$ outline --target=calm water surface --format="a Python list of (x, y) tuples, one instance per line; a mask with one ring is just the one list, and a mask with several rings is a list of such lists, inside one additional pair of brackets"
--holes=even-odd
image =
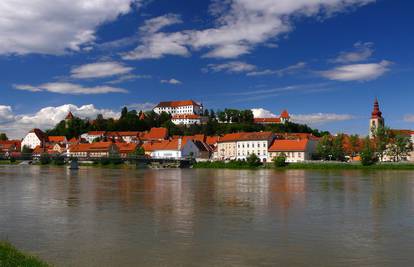
[(58, 266), (414, 266), (414, 172), (406, 171), (374, 172), (348, 171), (313, 171), (291, 170), (283, 172), (268, 170), (259, 171), (207, 170), (117, 170), (86, 168), (73, 172), (63, 168), (27, 166), (0, 166), (0, 239), (7, 239), (20, 248), (29, 251)]

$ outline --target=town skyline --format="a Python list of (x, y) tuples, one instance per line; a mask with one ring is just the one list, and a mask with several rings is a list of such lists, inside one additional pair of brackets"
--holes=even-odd
[[(253, 109), (258, 117), (277, 115), (285, 109), (290, 111), (293, 121), (335, 133), (367, 135), (373, 101), (378, 97), (387, 127), (403, 129), (413, 129), (414, 113), (410, 108), (412, 73), (414, 35), (410, 25), (414, 22), (409, 13), (414, 4), (401, 1), (385, 1), (363, 0), (331, 1), (329, 5), (321, 1), (293, 4), (289, 1), (279, 1), (280, 5), (270, 9), (265, 3), (255, 6), (252, 1), (200, 1), (184, 4), (174, 1), (160, 5), (154, 1), (106, 0), (100, 3), (94, 1), (88, 10), (81, 6), (81, 1), (74, 1), (72, 8), (63, 4), (54, 4), (49, 8), (44, 8), (48, 1), (38, 1), (25, 7), (29, 12), (19, 14), (17, 6), (0, 7), (1, 14), (11, 14), (7, 18), (9, 24), (0, 21), (0, 68), (2, 72), (0, 83), (3, 94), (0, 103), (0, 132), (5, 132), (11, 137), (20, 137), (31, 128), (50, 129), (67, 115), (68, 110), (82, 118), (94, 118), (98, 113), (108, 117), (119, 117), (122, 106), (138, 110), (151, 110), (158, 102), (168, 100), (192, 99), (202, 102), (207, 109), (222, 110), (226, 108)], [(38, 15), (30, 33), (19, 26), (35, 21), (30, 12)], [(59, 9), (71, 10), (70, 19), (59, 17)], [(43, 30), (53, 23), (59, 25), (59, 29)], [(24, 36), (32, 37), (29, 43)], [(72, 17), (79, 19), (75, 25)]]

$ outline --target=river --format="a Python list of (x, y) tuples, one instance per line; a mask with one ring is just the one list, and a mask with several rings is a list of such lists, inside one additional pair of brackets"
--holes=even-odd
[(19, 248), (32, 253), (57, 266), (414, 266), (414, 171), (329, 171), (289, 170), (285, 171), (263, 170), (194, 170), (190, 169), (148, 170), (127, 170), (88, 168), (72, 171), (58, 167), (22, 166), (0, 166), (0, 239), (7, 239)]

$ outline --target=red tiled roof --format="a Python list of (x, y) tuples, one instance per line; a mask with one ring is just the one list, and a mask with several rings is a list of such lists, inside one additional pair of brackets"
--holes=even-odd
[(256, 140), (267, 140), (271, 138), (273, 134), (270, 132), (243, 132), (241, 133), (235, 133), (227, 134), (222, 137), (219, 138), (218, 143), (227, 142), (243, 141)]
[(69, 150), (71, 151), (69, 152), (105, 152), (109, 151), (109, 150), (113, 144), (112, 142), (95, 142), (97, 143), (85, 144), (77, 144), (70, 146)]
[(219, 138), (219, 136), (207, 136), (206, 139), (206, 143), (210, 145), (214, 145), (218, 142)]
[(132, 153), (136, 151), (138, 146), (137, 144), (133, 143), (116, 143), (116, 145), (120, 153)]
[(69, 120), (74, 119), (74, 115), (69, 111), (69, 112), (66, 117), (65, 120)]
[(300, 151), (306, 151), (307, 146), (309, 141), (307, 139), (304, 139), (300, 140), (275, 140), (268, 150), (271, 152), (281, 152)]
[(168, 134), (168, 129), (166, 128), (151, 128), (150, 131), (143, 136), (142, 139), (149, 140), (162, 140), (167, 138)]
[(192, 100), (182, 100), (180, 101), (167, 101), (161, 102), (155, 107), (172, 107), (189, 106), (193, 105), (196, 106), (200, 106), (199, 104)]
[(49, 136), (48, 138), (49, 142), (59, 143), (60, 142), (64, 142), (66, 139), (66, 137), (64, 136)]
[(15, 145), (17, 150), (20, 150), (21, 146), (21, 140), (7, 140), (3, 141), (0, 141), (0, 145)]
[(254, 123), (281, 123), (281, 122), (280, 118), (254, 118)]
[(144, 150), (150, 152), (150, 151), (161, 150), (178, 150), (182, 148), (185, 144), (183, 141), (180, 148), (179, 145), (179, 139), (174, 139), (172, 140), (164, 140), (160, 142), (150, 143), (144, 144), (143, 147)]
[(290, 116), (287, 110), (283, 110), (281, 114), (281, 118), (288, 119), (290, 118)]
[(105, 135), (106, 132), (104, 131), (90, 131), (89, 130), (88, 135), (97, 136)]
[(32, 129), (29, 133), (33, 133), (37, 136), (39, 140), (43, 140), (45, 141), (47, 140), (47, 136), (46, 133), (45, 133), (41, 130), (37, 128)]

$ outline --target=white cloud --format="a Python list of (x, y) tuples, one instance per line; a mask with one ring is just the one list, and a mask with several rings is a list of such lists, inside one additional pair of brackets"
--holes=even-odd
[(404, 117), (404, 121), (406, 122), (410, 122), (410, 123), (414, 122), (414, 114), (406, 114)]
[(114, 80), (106, 82), (108, 84), (117, 84), (132, 81), (139, 79), (150, 79), (153, 77), (150, 75), (143, 75), (127, 74), (129, 75), (124, 75)]
[(60, 82), (53, 83), (46, 83), (38, 86), (26, 85), (14, 85), (15, 89), (36, 92), (45, 92), (43, 91), (62, 94), (71, 94), (75, 95), (84, 94), (95, 94), (118, 93), (128, 93), (128, 91), (124, 89), (115, 87), (107, 86), (85, 87), (77, 84)]
[(166, 80), (162, 80), (159, 82), (166, 84), (171, 84), (175, 85), (182, 84), (182, 82), (176, 79), (172, 78), (173, 79)]
[(262, 108), (255, 108), (250, 110), (253, 112), (254, 118), (272, 118), (279, 117), (270, 111)]
[(323, 113), (315, 113), (311, 114), (297, 114), (291, 115), (292, 122), (293, 121), (297, 123), (313, 125), (320, 125), (333, 122), (345, 121), (354, 119), (355, 117), (351, 115), (347, 114), (324, 113)]
[(142, 36), (142, 44), (138, 46), (132, 51), (122, 54), (122, 59), (127, 60), (156, 59), (161, 58), (167, 55), (189, 56), (189, 52), (186, 46), (189, 36), (185, 33), (180, 32), (170, 33), (162, 33), (158, 31), (167, 26), (182, 23), (181, 19), (176, 15), (172, 14), (168, 14), (163, 16), (158, 17), (147, 20), (140, 29), (140, 33)]
[(276, 70), (272, 70), (268, 69), (261, 71), (256, 71), (247, 73), (247, 76), (257, 76), (272, 75), (283, 76), (285, 75), (294, 73), (306, 67), (308, 65), (304, 62), (299, 62), (295, 64), (282, 69)]
[[(199, 30), (190, 30), (171, 33), (162, 33), (158, 32), (170, 20), (157, 18), (155, 25), (148, 28), (154, 28), (157, 32), (150, 32), (144, 37), (142, 43), (133, 51), (124, 55), (125, 59), (160, 58), (166, 55), (174, 55), (189, 56), (189, 47), (195, 50), (210, 49), (203, 57), (226, 58), (235, 58), (251, 52), (256, 46), (261, 44), (265, 45), (270, 42), (274, 45), (275, 38), (292, 30), (293, 18), (315, 16), (319, 18), (331, 16), (336, 13), (345, 11), (349, 8), (362, 6), (376, 1), (373, 0), (259, 0), (228, 0), (224, 1), (214, 1), (210, 7), (210, 12), (215, 18), (215, 27)], [(172, 19), (173, 23), (177, 23), (177, 19)], [(153, 21), (143, 25), (152, 25)]]
[[(11, 107), (5, 106), (0, 106), (0, 128), (13, 138), (22, 138), (31, 128), (39, 128), (45, 130), (53, 127), (62, 120), (63, 120), (70, 110), (75, 116), (82, 118), (87, 118), (94, 119), (98, 114), (102, 114), (106, 118), (118, 118), (121, 113), (108, 109), (97, 109), (93, 104), (88, 105), (78, 106), (69, 104), (53, 107), (46, 107), (33, 114), (13, 114)], [(6, 107), (7, 111), (7, 120), (2, 120), (2, 107)]]
[(26, 54), (30, 53), (53, 54), (63, 54), (69, 50), (74, 51), (79, 51), (84, 48), (89, 49), (96, 38), (95, 33), (97, 27), (107, 22), (116, 20), (119, 16), (127, 13), (131, 11), (131, 4), (139, 4), (140, 0), (74, 0), (68, 1), (34, 0), (2, 0), (0, 4), (0, 54)]
[(389, 67), (392, 63), (388, 61), (384, 60), (378, 63), (356, 64), (346, 65), (337, 67), (331, 70), (319, 72), (322, 76), (331, 80), (344, 81), (365, 81), (374, 80), (378, 78), (390, 70)]
[(127, 105), (128, 110), (129, 109), (133, 109), (139, 111), (148, 111), (153, 109), (156, 105), (155, 103), (147, 102), (143, 103), (135, 103)]
[(13, 120), (14, 118), (13, 114), (12, 113), (12, 108), (10, 106), (0, 105), (0, 124), (8, 122)]
[(349, 52), (341, 52), (337, 58), (332, 60), (332, 62), (337, 63), (351, 63), (358, 62), (366, 60), (371, 57), (374, 51), (373, 47), (373, 43), (368, 42), (364, 43), (360, 42), (354, 43), (354, 47), (355, 51)]
[(218, 72), (223, 71), (230, 73), (235, 73), (248, 72), (256, 69), (256, 66), (244, 62), (238, 61), (233, 61), (231, 62), (219, 64), (210, 64), (202, 71), (206, 72), (210, 71), (214, 72)]
[(108, 77), (130, 73), (134, 69), (131, 67), (127, 67), (120, 63), (108, 61), (109, 62), (99, 62), (88, 64), (83, 65), (76, 67), (71, 70), (71, 77), (79, 79), (96, 78), (101, 78)]

